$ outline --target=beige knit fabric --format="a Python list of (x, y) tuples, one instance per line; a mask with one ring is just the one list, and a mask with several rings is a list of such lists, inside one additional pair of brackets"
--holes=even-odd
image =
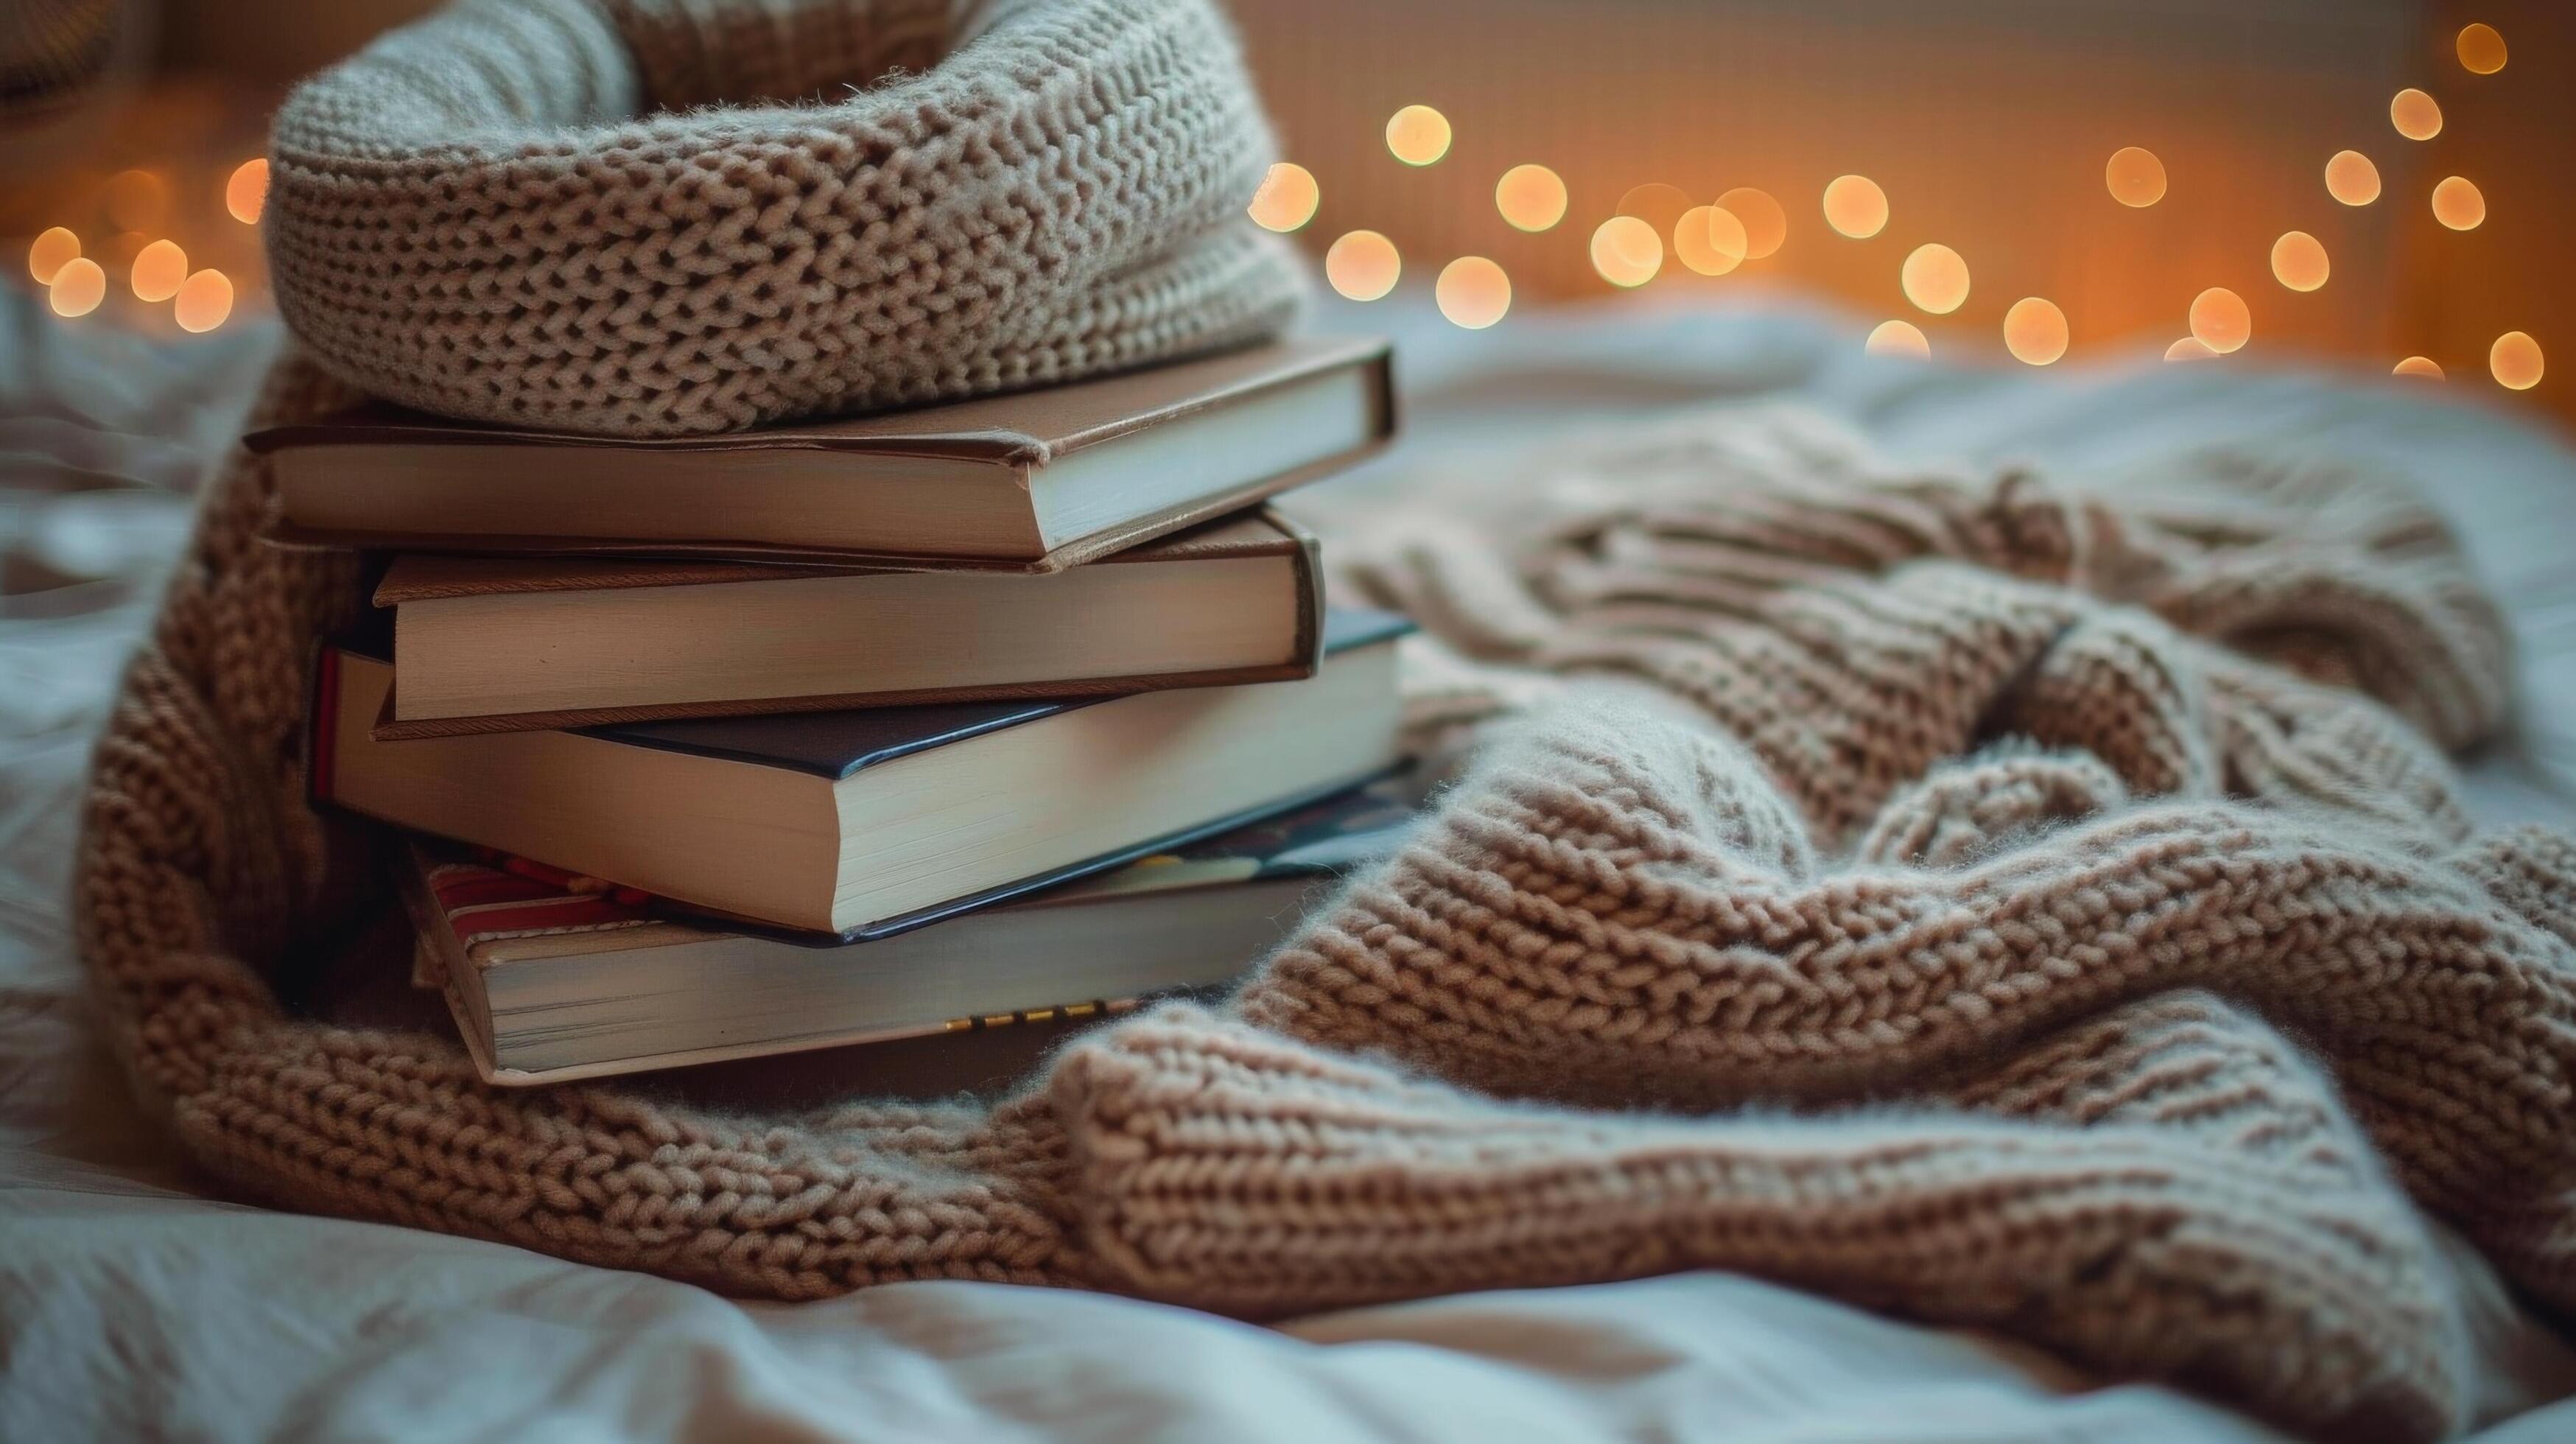
[(1210, 0), (995, 0), (951, 17), (944, 0), (461, 0), (303, 84), (276, 117), (266, 225), (280, 308), (323, 367), (375, 394), (457, 417), (636, 437), (729, 430), (796, 415), (943, 399), (1060, 381), (1272, 335), (1292, 316), (1302, 292), (1287, 250), (1243, 215), (1273, 147), (1231, 32)]
[[(2441, 1218), (2540, 1303), (2576, 1306), (2569, 1199), (2576, 1176), (2576, 847), (2551, 832), (2472, 836), (2439, 753), (2497, 728), (2508, 688), (2502, 628), (2425, 512), (2349, 476), (2183, 467), (2204, 482), (2087, 501), (2028, 476), (1906, 475), (1811, 422), (1709, 413), (1642, 435), (1592, 439), (1340, 518), (1341, 587), (1407, 605), (1428, 625), (1411, 695), (1424, 741), (1481, 739), (1414, 844), (1355, 883), (1222, 1011), (1171, 1005), (1089, 1036), (996, 1109), (859, 1103), (791, 1117), (714, 1117), (611, 1086), (493, 1092), (447, 1040), (336, 1029), (290, 1017), (266, 982), (387, 902), (365, 829), (302, 808), (298, 727), (308, 643), (358, 604), (346, 564), (252, 543), (268, 480), (236, 455), (99, 751), (76, 905), (81, 944), (120, 1052), (193, 1155), (259, 1199), (488, 1237), (753, 1294), (805, 1299), (892, 1278), (961, 1277), (1114, 1289), (1257, 1316), (1457, 1289), (1608, 1279), (1698, 1265), (1743, 1270), (1929, 1321), (2004, 1330), (2108, 1372), (2209, 1388), (2287, 1425), (2342, 1437), (2434, 1439), (2463, 1424), (2471, 1390), (2459, 1286), (2423, 1221)], [(262, 405), (268, 420), (346, 399), (309, 364), (289, 362)]]

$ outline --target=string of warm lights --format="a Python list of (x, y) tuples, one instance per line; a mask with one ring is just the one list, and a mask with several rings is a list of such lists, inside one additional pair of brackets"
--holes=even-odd
[(1753, 243), (1750, 232), (1739, 217), (1719, 205), (1692, 207), (1684, 212), (1675, 226), (1675, 256), (1693, 271), (1706, 276), (1726, 275), (1748, 258)]
[[(50, 310), (66, 319), (87, 316), (102, 306), (109, 292), (108, 262), (122, 253), (127, 285), (136, 299), (148, 303), (170, 302), (173, 322), (183, 331), (200, 334), (220, 327), (231, 314), (235, 298), (232, 280), (216, 267), (191, 270), (187, 252), (173, 239), (144, 239), (144, 233), (168, 220), (168, 184), (152, 171), (136, 169), (120, 172), (106, 182), (107, 217), (119, 230), (108, 240), (106, 258), (88, 255), (81, 237), (67, 226), (50, 227), (36, 237), (27, 255), (30, 275), (47, 290)], [(224, 186), (224, 208), (233, 219), (248, 226), (258, 223), (268, 182), (268, 161), (256, 157), (237, 166)]]
[(2225, 287), (2211, 287), (2198, 294), (2189, 306), (2188, 317), (2191, 338), (2215, 354), (2226, 355), (2242, 349), (2252, 338), (2252, 314), (2248, 304), (2237, 292)]
[(1568, 209), (1568, 192), (1561, 178), (1545, 165), (1521, 164), (1508, 169), (1497, 183), (1495, 194), (1496, 208), (1508, 224), (1524, 232), (1545, 232), (1560, 222)]
[[(1723, 276), (1786, 245), (1790, 221), (1779, 200), (1763, 190), (1738, 186), (1703, 204), (1679, 186), (1653, 181), (1630, 189), (1588, 236), (1593, 271), (1615, 288), (1641, 288), (1663, 272), (1668, 259), (1701, 276)], [(2195, 296), (2187, 310), (2188, 333), (2164, 352), (2168, 362), (2209, 360), (2240, 351), (2254, 339), (2254, 310), (2237, 291), (2213, 286)], [(1463, 256), (1440, 270), (1434, 298), (1444, 318), (1466, 329), (1490, 328), (1508, 312), (1512, 285), (1501, 265), (1484, 256)], [(1332, 241), (1325, 256), (1326, 281), (1346, 299), (1374, 302), (1393, 291), (1403, 266), (1396, 244), (1377, 230), (1353, 230)], [(1930, 241), (1911, 248), (1899, 265), (1899, 286), (1907, 302), (1928, 315), (1947, 316), (1964, 305), (1972, 289), (1968, 260), (1950, 245)], [(1505, 223), (1522, 232), (1547, 233), (1566, 217), (1569, 197), (1563, 178), (1542, 163), (1520, 163), (1504, 171), (1493, 192), (1496, 211)], [(2068, 353), (2072, 332), (2064, 310), (2047, 297), (2016, 300), (2002, 321), (2005, 350), (2026, 365), (2049, 366)], [(1868, 176), (1846, 173), (1824, 185), (1820, 206), (1829, 229), (1846, 239), (1868, 241), (1884, 232), (1893, 214), (1886, 190)], [(1273, 231), (1294, 232), (1312, 221), (1321, 207), (1320, 183), (1305, 167), (1284, 162), (1271, 168), (1248, 208), (1253, 221)], [(1389, 153), (1408, 166), (1427, 167), (1447, 156), (1455, 136), (1450, 121), (1430, 105), (1408, 104), (1391, 115), (1384, 134)], [(2172, 182), (2162, 158), (2144, 147), (2126, 145), (2108, 157), (2105, 190), (2120, 205), (2145, 211), (2164, 201)], [(2269, 252), (2272, 275), (2285, 289), (2308, 294), (2326, 286), (2333, 270), (2325, 245), (2306, 230), (2280, 234)], [(2372, 206), (2384, 193), (2380, 170), (2368, 155), (2346, 148), (2327, 160), (2323, 180), (2330, 199), (2348, 207)], [(2537, 340), (2514, 330), (2493, 342), (2488, 369), (2498, 384), (2521, 391), (2538, 385), (2546, 366)], [(2488, 215), (2484, 193), (2466, 177), (2448, 176), (2431, 188), (2430, 207), (2437, 222), (2453, 231), (2473, 231)], [(2420, 143), (2441, 134), (2445, 119), (2434, 95), (2410, 86), (2392, 97), (2388, 119), (2399, 136)], [(2473, 75), (2494, 75), (2508, 63), (2505, 42), (2493, 26), (2469, 24), (2455, 37), (2459, 64)], [(1930, 340), (1913, 322), (1889, 319), (1870, 332), (1864, 348), (1874, 356), (1929, 358)], [(2428, 357), (2408, 356), (2393, 367), (2395, 376), (2444, 379), (2443, 369)]]
[(1885, 227), (1890, 217), (1890, 207), (1884, 191), (1876, 182), (1864, 176), (1852, 174), (1838, 177), (1826, 185), (1822, 197), (1822, 209), (1830, 227), (1846, 238), (1860, 240), (1872, 238)]
[(1939, 243), (1925, 243), (1910, 252), (1900, 267), (1900, 288), (1911, 303), (1928, 314), (1943, 315), (1956, 311), (1965, 301), (1971, 290), (1971, 274), (1963, 256), (1952, 247)]
[[(223, 324), (234, 307), (234, 284), (220, 269), (194, 269), (177, 241), (147, 235), (168, 218), (168, 184), (151, 170), (127, 170), (109, 179), (104, 200), (114, 231), (96, 256), (69, 227), (49, 227), (29, 247), (28, 266), (56, 314), (71, 319), (95, 312), (109, 296), (113, 264), (137, 301), (168, 304), (179, 329), (205, 333)], [(1789, 218), (1778, 199), (1761, 189), (1737, 186), (1704, 203), (1676, 185), (1651, 182), (1631, 188), (1588, 236), (1593, 271), (1615, 288), (1645, 287), (1674, 263), (1697, 276), (1718, 277), (1778, 253), (1788, 242)], [(1512, 302), (1510, 275), (1492, 258), (1472, 255), (1453, 258), (1438, 272), (1433, 295), (1443, 316), (1464, 329), (1484, 329), (1504, 319)], [(1398, 247), (1382, 232), (1362, 229), (1345, 232), (1326, 249), (1325, 278), (1340, 295), (1372, 302), (1392, 293), (1404, 269)], [(2254, 311), (2236, 291), (2212, 286), (2189, 303), (2186, 334), (2165, 352), (2168, 361), (2205, 360), (2240, 351), (2253, 340)], [(1972, 289), (1969, 261), (1950, 245), (1930, 241), (1911, 248), (1898, 267), (1904, 300), (1929, 316), (1948, 316), (1963, 307)], [(1496, 212), (1507, 225), (1530, 234), (1555, 230), (1569, 213), (1564, 179), (1544, 164), (1522, 162), (1504, 171), (1493, 190)], [(1885, 232), (1893, 212), (1886, 190), (1870, 177), (1846, 173), (1825, 184), (1819, 201), (1826, 226), (1837, 236), (1865, 242)], [(1284, 162), (1271, 167), (1249, 205), (1251, 218), (1273, 231), (1294, 232), (1311, 223), (1322, 207), (1321, 185), (1305, 166)], [(2002, 322), (2005, 350), (2026, 365), (2048, 366), (2068, 353), (2072, 333), (2065, 311), (2047, 297), (2015, 301)], [(1449, 155), (1455, 135), (1449, 119), (1430, 105), (1408, 104), (1388, 118), (1387, 151), (1406, 166), (1431, 167)], [(2172, 182), (2162, 158), (2142, 146), (2115, 150), (2104, 166), (2104, 187), (2117, 204), (2146, 211), (2164, 201)], [(2271, 274), (2288, 291), (2311, 293), (2327, 285), (2333, 269), (2325, 246), (2310, 232), (2291, 229), (2271, 244)], [(2323, 173), (2328, 196), (2346, 207), (2369, 207), (2384, 195), (2380, 169), (2368, 155), (2348, 148), (2329, 157)], [(2499, 385), (2527, 391), (2546, 374), (2538, 340), (2518, 329), (2495, 339), (2487, 367)], [(2454, 174), (2433, 185), (2428, 201), (2436, 222), (2451, 231), (2474, 231), (2488, 216), (2486, 196), (2472, 180)], [(2418, 143), (2441, 135), (2445, 121), (2438, 99), (2422, 88), (2406, 87), (2391, 97), (2388, 121), (2399, 136)], [(222, 193), (226, 212), (242, 224), (257, 224), (268, 180), (267, 160), (252, 158), (230, 172)], [(2508, 63), (2504, 38), (2489, 24), (2470, 24), (2456, 34), (2457, 61), (2470, 75), (2494, 75)], [(1891, 319), (1871, 331), (1865, 348), (1876, 356), (1929, 357), (1930, 338), (1912, 322)], [(2408, 356), (2393, 367), (2395, 376), (2443, 379), (2444, 369), (2427, 357)]]

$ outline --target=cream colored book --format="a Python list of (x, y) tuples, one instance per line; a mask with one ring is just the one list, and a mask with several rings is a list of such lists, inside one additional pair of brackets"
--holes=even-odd
[(1410, 625), (1390, 614), (1335, 610), (1326, 621), (1323, 665), (1307, 680), (1159, 691), (1072, 701), (1000, 702), (632, 723), (574, 731), (527, 731), (380, 742), (372, 733), (395, 676), (385, 661), (339, 647), (323, 651), (309, 770), (317, 798), (421, 832), (503, 851), (708, 909), (790, 928), (855, 937), (885, 934), (1263, 817), (1389, 770), (1401, 759), (1394, 642)]
[(716, 562), (410, 554), (396, 558), (374, 593), (377, 606), (393, 610), (395, 688), (380, 740), (580, 726), (661, 718), (1117, 693), (1306, 678), (1318, 664), (1322, 610), (1316, 543), (1283, 519), (1258, 509), (1057, 573), (874, 570)]
[(1245, 507), (1271, 494), (1346, 466), (1383, 446), (1396, 424), (1387, 343), (1376, 340), (1301, 338), (1110, 377), (934, 407), (706, 437), (627, 440), (487, 427), (378, 407), (250, 435), (245, 444), (268, 460), (280, 502), (274, 532), (281, 540), (428, 550), (835, 557), (1041, 571), (1062, 569)]
[(1225, 983), (1277, 946), (1342, 873), (1392, 852), (1412, 818), (1403, 789), (1392, 783), (1341, 792), (1287, 814), (1021, 898), (886, 937), (847, 943), (771, 935), (690, 917), (650, 897), (508, 858), (470, 855), (439, 843), (414, 844), (404, 886), (424, 958), (414, 981), (443, 991), (487, 1081), (524, 1085), (1118, 1011), (1131, 998)]

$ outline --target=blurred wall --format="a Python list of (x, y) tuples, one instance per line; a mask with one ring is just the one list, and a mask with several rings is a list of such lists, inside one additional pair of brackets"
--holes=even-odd
[[(2576, 133), (2576, 6), (2565, 0), (1351, 0), (1231, 0), (1288, 157), (1318, 175), (1323, 202), (1301, 238), (1317, 251), (1354, 227), (1384, 231), (1404, 253), (1406, 284), (1423, 285), (1456, 255), (1487, 255), (1506, 268), (1519, 305), (1609, 292), (1588, 261), (1588, 237), (1632, 186), (1666, 181), (1703, 200), (1748, 184), (1775, 195), (1790, 217), (1787, 245), (1716, 280), (1668, 264), (1649, 289), (1818, 290), (1865, 317), (1913, 320), (1942, 354), (2001, 356), (2000, 318), (2017, 298), (2041, 295), (2064, 309), (2076, 356), (2111, 345), (2161, 345), (2184, 334), (2190, 299), (2209, 285), (2237, 290), (2254, 313), (2253, 356), (2327, 352), (2382, 366), (2407, 353), (2434, 356), (2456, 380), (2481, 380), (2494, 335), (2519, 328), (2563, 349), (2576, 377), (2576, 292), (2557, 243), (2576, 204), (2563, 181)], [(249, 108), (220, 126), (199, 100), (174, 101), (91, 166), (103, 174), (184, 133), (224, 136), (175, 172), (186, 186), (255, 139), (258, 117), (290, 80), (426, 8), (432, 0), (162, 0), (157, 24), (164, 77), (228, 86)], [(1565, 222), (1541, 235), (1516, 232), (1496, 215), (1492, 187), (1504, 168), (1529, 160), (1555, 168), (1572, 192)], [(1969, 300), (1949, 317), (1909, 307), (1897, 282), (1902, 257), (1926, 240), (1956, 246), (1972, 269)], [(1892, 203), (1886, 230), (1859, 242), (1831, 234), (1817, 209), (1823, 184), (1848, 171), (1879, 181)], [(1417, 170), (1388, 155), (1382, 129), (1394, 109), (1417, 101), (1439, 107), (1456, 128), (1448, 156)], [(2106, 158), (2132, 144), (2158, 153), (2171, 181), (2165, 199), (2144, 210), (2115, 204), (2102, 183)], [(2268, 266), (2273, 239), (2293, 228), (2314, 234), (2332, 259), (2332, 280), (2310, 295), (2279, 286)], [(2455, 172), (2477, 180), (2489, 204), (2486, 224), (2465, 234), (2434, 225), (2426, 199), (2435, 180)], [(2372, 157), (2385, 187), (2378, 203), (2354, 209), (2326, 196), (2323, 163), (2345, 147)], [(2470, 75), (2453, 55), (2452, 35), (2472, 18), (2503, 30), (2513, 58), (2499, 75)], [(2436, 95), (2447, 123), (2433, 142), (2403, 140), (2388, 121), (2389, 97), (2410, 84)], [(2576, 415), (2576, 390), (2552, 375), (2530, 397)], [(34, 208), (0, 219), (15, 231), (41, 220)]]
[[(1941, 341), (2000, 352), (1999, 321), (2013, 300), (2037, 294), (2064, 308), (2077, 349), (2126, 338), (2161, 343), (2184, 334), (2189, 300), (2206, 286), (2227, 285), (2248, 298), (2261, 346), (2385, 352), (2395, 341), (2400, 200), (2428, 186), (2426, 149), (2392, 131), (2387, 101), (2400, 85), (2452, 78), (2417, 62), (2425, 18), (2414, 0), (2162, 0), (1960, 0), (1932, 5), (1876, 0), (1412, 0), (1236, 0), (1287, 154), (1317, 172), (1324, 202), (1308, 234), (1317, 246), (1356, 226), (1388, 233), (1423, 278), (1461, 252), (1493, 256), (1529, 299), (1609, 291), (1587, 261), (1587, 237), (1632, 185), (1669, 181), (1704, 201), (1744, 184), (1772, 192), (1790, 215), (1790, 240), (1777, 255), (1714, 281), (1668, 271), (1654, 285), (1820, 288), (1866, 315), (1912, 318)], [(1524, 160), (1550, 165), (1568, 182), (1572, 209), (1555, 232), (1523, 236), (1499, 221), (1491, 191), (1501, 171)], [(1901, 258), (1923, 241), (1947, 242), (1969, 260), (1970, 300), (1947, 319), (1915, 312), (1897, 285)], [(1890, 224), (1866, 242), (1834, 236), (1818, 210), (1823, 185), (1847, 171), (1875, 178), (1890, 197)], [(1439, 107), (1456, 127), (1451, 154), (1421, 171), (1393, 160), (1381, 135), (1388, 114), (1412, 101)], [(2288, 229), (2308, 230), (2327, 247), (2335, 274), (2324, 291), (2298, 296), (2271, 279), (2270, 244)], [(2156, 152), (2170, 176), (2166, 198), (2143, 211), (2114, 203), (2103, 184), (2107, 157), (2133, 144)], [(2388, 190), (2379, 205), (2355, 209), (2332, 201), (2321, 182), (2327, 157), (2348, 146), (2374, 157)]]
[[(2440, 359), (2455, 375), (2480, 368), (2490, 345), (2502, 331), (2520, 329), (2538, 338), (2555, 370), (2527, 395), (2565, 419), (2576, 421), (2576, 265), (2570, 265), (2571, 236), (2576, 236), (2576, 4), (2568, 0), (2448, 0), (2418, 46), (2420, 64), (2451, 82), (2442, 92), (2447, 127), (2430, 146), (2437, 174), (2463, 176), (2479, 186), (2487, 203), (2487, 220), (2466, 234), (2439, 227), (2420, 198), (2409, 205), (2399, 305), (2402, 332), (2417, 350)], [(2510, 54), (2505, 69), (2489, 77), (2462, 77), (2450, 47), (2458, 28), (2473, 21), (2490, 23), (2505, 36)]]
[(438, 0), (158, 0), (163, 56), (175, 68), (221, 73), (250, 84), (282, 89), (286, 83), (357, 49), (376, 34), (439, 7)]

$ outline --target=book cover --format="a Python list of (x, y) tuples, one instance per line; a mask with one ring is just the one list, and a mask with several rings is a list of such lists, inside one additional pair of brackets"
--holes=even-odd
[[(486, 966), (536, 951), (544, 955), (676, 945), (737, 929), (686, 904), (487, 849), (414, 837), (409, 849), (423, 886), (405, 893), (420, 932), (443, 926), (474, 965)], [(1289, 878), (1331, 878), (1394, 852), (1416, 818), (1406, 781), (1391, 776), (1314, 801), (1299, 808), (1186, 845), (1151, 853), (1106, 873), (1060, 884), (1004, 905), (1013, 908), (1042, 908), (1131, 899), (1182, 889)], [(759, 931), (785, 944), (824, 948), (865, 946), (867, 940)], [(416, 985), (443, 984), (443, 970), (424, 967), (415, 969)]]
[(1374, 363), (1389, 354), (1388, 342), (1363, 338), (1304, 336), (1063, 385), (1004, 393), (953, 403), (707, 435), (625, 438), (508, 427), (442, 417), (376, 401), (319, 420), (266, 428), (244, 436), (243, 445), (255, 455), (315, 446), (393, 443), (428, 446), (512, 446), (692, 453), (718, 456), (753, 451), (818, 451), (857, 456), (950, 456), (1003, 466), (1040, 467), (1090, 446), (1229, 403), (1246, 395), (1343, 366)]
[[(443, 994), (485, 1079), (517, 1086), (854, 1044), (1117, 1014), (1161, 992), (1214, 985), (1268, 950), (1321, 896), (1321, 885), (1394, 852), (1415, 823), (1411, 791), (1391, 781), (1339, 793), (1291, 813), (947, 924), (969, 932), (915, 947), (940, 931), (852, 944), (739, 930), (647, 894), (481, 849), (416, 838), (399, 872), (418, 941), (412, 983)], [(1108, 952), (1109, 970), (1059, 953), (1005, 987), (968, 981), (993, 952), (1024, 957), (1036, 938)], [(952, 1008), (923, 1007), (923, 999), (945, 995)], [(1114, 996), (1066, 996), (1084, 985)], [(1167, 965), (1137, 961), (1162, 949)]]
[[(1397, 422), (1390, 347), (1384, 340), (1299, 336), (1272, 344), (1065, 385), (912, 410), (793, 424), (716, 436), (630, 439), (561, 434), (448, 420), (377, 403), (314, 422), (269, 428), (243, 439), (278, 478), (279, 507), (262, 534), (280, 546), (857, 563), (924, 569), (1049, 572), (1112, 555), (1346, 468), (1388, 444)], [(1122, 497), (1110, 465), (1083, 484), (1091, 501), (1058, 526), (1040, 513), (1040, 477), (1128, 437), (1144, 451), (1231, 412), (1255, 412), (1347, 373), (1353, 380), (1349, 437), (1293, 428), (1278, 457), (1176, 492)], [(773, 474), (802, 455), (825, 469), (795, 507), (753, 522), (743, 510), (745, 474)], [(711, 488), (705, 474), (673, 468), (697, 457), (733, 462), (735, 506), (715, 513), (683, 501)], [(547, 467), (547, 452), (579, 454), (583, 465)], [(599, 523), (612, 515), (633, 534), (601, 535)], [(637, 458), (640, 465), (589, 464), (590, 457)], [(663, 500), (639, 511), (636, 500), (649, 493)]]
[[(1312, 534), (1267, 507), (1186, 530), (1099, 560), (1092, 565), (1221, 561), (1286, 555), (1296, 568), (1295, 633), (1289, 658), (1275, 665), (1234, 667), (1179, 673), (1155, 672), (878, 692), (742, 698), (544, 711), (410, 718), (396, 716), (402, 680), (371, 731), (378, 740), (390, 741), (505, 731), (582, 728), (633, 722), (965, 702), (1021, 701), (1036, 698), (1104, 697), (1177, 686), (1208, 686), (1292, 680), (1312, 675), (1322, 655), (1324, 610), (1319, 544)], [(888, 568), (666, 559), (547, 558), (423, 553), (394, 557), (372, 592), (378, 610), (452, 598), (549, 592), (746, 584), (807, 577), (885, 575)], [(1000, 585), (1031, 585), (1015, 577)]]
[[(338, 746), (365, 747), (370, 757), (391, 758), (399, 749), (504, 746), (512, 767), (536, 766), (530, 746), (604, 743), (768, 769), (827, 789), (866, 770), (902, 758), (1122, 699), (1086, 698), (1042, 702), (961, 704), (628, 724), (561, 732), (377, 743), (355, 719), (339, 716), (343, 705), (377, 715), (389, 667), (360, 653), (326, 646), (319, 661), (308, 777), (317, 802), (340, 802)], [(836, 935), (784, 905), (777, 912), (759, 909), (768, 922), (736, 921), (745, 930), (785, 932), (807, 929), (852, 940), (889, 936), (1174, 849), (1280, 814), (1394, 768), (1396, 753), (1375, 751), (1301, 789), (1269, 777), (1262, 786), (1229, 788), (1235, 800), (1182, 828), (1161, 821), (1139, 842), (1031, 869), (1008, 881), (968, 888), (935, 902), (913, 903), (854, 924), (835, 918)], [(1333, 609), (1324, 626), (1326, 654), (1385, 645), (1411, 630), (1411, 622), (1387, 612)], [(691, 891), (675, 853), (668, 861), (636, 861), (638, 879), (675, 893)], [(466, 823), (434, 824), (380, 802), (359, 809), (452, 835), (476, 836)], [(476, 754), (441, 754), (437, 770), (455, 784), (469, 784)], [(555, 854), (579, 866), (586, 843), (567, 834), (550, 847), (517, 850)], [(660, 825), (648, 808), (629, 799), (623, 810), (633, 826)], [(629, 847), (600, 843), (594, 856), (644, 857)], [(1320, 681), (1271, 684), (1281, 688), (1323, 687)], [(729, 897), (717, 893), (701, 901), (733, 907)], [(1236, 695), (1268, 693), (1269, 687), (1237, 688)]]
[[(1028, 724), (1109, 699), (1085, 698), (920, 705), (825, 712), (640, 722), (580, 729), (584, 735), (618, 742), (807, 772), (833, 781), (904, 756), (998, 730)], [(1324, 656), (1392, 640), (1415, 629), (1413, 622), (1395, 613), (1334, 606), (1326, 612), (1321, 647)]]

